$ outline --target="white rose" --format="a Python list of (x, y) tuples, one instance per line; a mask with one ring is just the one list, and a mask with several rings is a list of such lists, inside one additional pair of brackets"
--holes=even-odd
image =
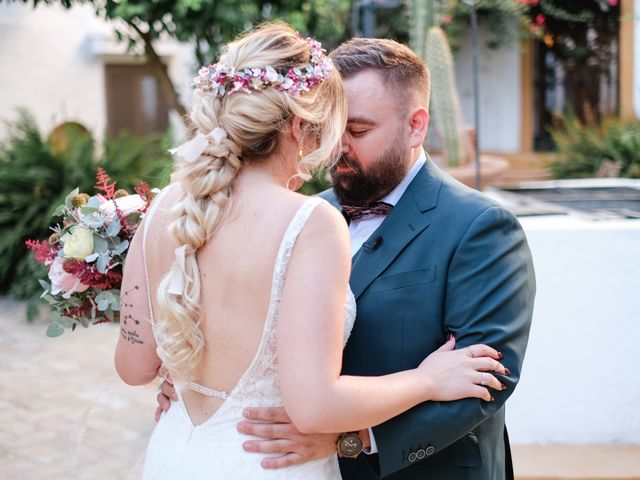
[(66, 258), (74, 258), (83, 259), (87, 256), (92, 254), (94, 245), (93, 234), (91, 230), (81, 226), (77, 226), (72, 229), (70, 234), (64, 236), (64, 245), (63, 250)]

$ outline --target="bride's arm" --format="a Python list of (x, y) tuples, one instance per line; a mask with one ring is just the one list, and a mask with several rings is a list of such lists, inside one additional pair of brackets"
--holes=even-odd
[(153, 381), (162, 363), (156, 353), (156, 344), (152, 329), (146, 280), (144, 272), (142, 241), (144, 228), (142, 224), (137, 230), (130, 246), (124, 267), (121, 291), (120, 331), (114, 359), (117, 373), (124, 382), (130, 385), (143, 385)]
[[(278, 318), (277, 343), (281, 389), (285, 407), (294, 424), (302, 432), (334, 432), (360, 430), (383, 422), (427, 400), (451, 400), (466, 397), (479, 397), (489, 401), (491, 396), (486, 388), (479, 386), (481, 375), (479, 371), (503, 370), (496, 360), (499, 354), (487, 346), (475, 346), (484, 358), (471, 358), (462, 351), (436, 352), (415, 369), (378, 377), (361, 377), (340, 375), (342, 361), (345, 296), (349, 278), (351, 258), (347, 227), (339, 213), (331, 206), (320, 204), (303, 230), (294, 248), (287, 275)], [(500, 389), (500, 383), (488, 372), (486, 377), (492, 387)]]

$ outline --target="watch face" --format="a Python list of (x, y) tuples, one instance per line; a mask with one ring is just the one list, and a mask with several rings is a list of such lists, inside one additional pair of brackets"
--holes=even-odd
[(357, 434), (351, 434), (343, 436), (340, 442), (340, 453), (345, 456), (357, 456), (362, 450), (362, 442)]

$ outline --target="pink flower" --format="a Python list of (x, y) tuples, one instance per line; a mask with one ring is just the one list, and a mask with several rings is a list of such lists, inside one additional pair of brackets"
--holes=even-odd
[(71, 295), (77, 292), (82, 292), (88, 289), (89, 285), (83, 284), (78, 277), (65, 271), (64, 268), (64, 259), (61, 257), (56, 257), (53, 261), (48, 274), (52, 284), (51, 293), (55, 295), (63, 291), (63, 298), (70, 298)]
[(104, 199), (99, 196), (101, 200), (100, 211), (107, 219), (106, 224), (110, 223), (116, 216), (115, 207), (116, 205), (125, 217), (131, 213), (140, 211), (145, 208), (146, 203), (144, 199), (136, 194), (120, 197), (114, 200), (108, 200)]
[(540, 25), (544, 24), (545, 20), (545, 19), (544, 15), (540, 14), (538, 14), (535, 18), (535, 23), (539, 25)]
[(611, 6), (615, 6), (614, 7), (618, 5), (618, 0), (608, 0), (608, 2)]

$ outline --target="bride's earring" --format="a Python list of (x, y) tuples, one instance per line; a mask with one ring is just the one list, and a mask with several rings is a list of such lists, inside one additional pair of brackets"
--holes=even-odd
[(298, 154), (298, 163), (301, 163), (304, 157), (303, 150), (302, 146), (300, 146)]

